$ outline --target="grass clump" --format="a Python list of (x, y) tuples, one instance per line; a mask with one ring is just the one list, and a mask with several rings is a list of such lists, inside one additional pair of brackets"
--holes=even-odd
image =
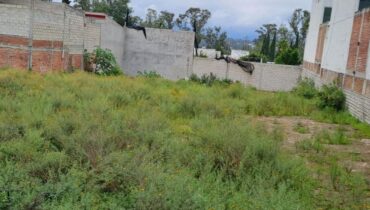
[(317, 96), (318, 92), (315, 86), (315, 82), (311, 79), (307, 78), (302, 79), (304, 80), (299, 81), (298, 85), (294, 88), (293, 92), (298, 95), (308, 99), (311, 99)]
[(294, 129), (294, 131), (299, 133), (302, 134), (306, 134), (310, 132), (310, 131), (309, 127), (305, 126), (303, 123), (299, 122), (294, 126), (293, 131)]
[(337, 129), (336, 129), (332, 132), (326, 131), (322, 131), (316, 135), (316, 139), (321, 142), (325, 144), (336, 145), (347, 145), (351, 144), (351, 142), (350, 138), (346, 135), (344, 130), (340, 128), (339, 128)]
[(326, 112), (317, 108), (312, 102), (289, 93), (272, 93), (262, 92), (236, 84), (226, 85), (215, 83), (210, 87), (187, 81), (172, 82), (159, 78), (98, 77), (92, 74), (77, 72), (70, 74), (39, 74), (6, 70), (0, 73), (0, 81), (12, 81), (0, 85), (0, 208), (5, 209), (221, 209), (314, 209), (325, 205), (313, 203), (314, 181), (302, 160), (286, 153), (280, 147), (283, 136), (279, 129), (269, 132), (266, 128), (253, 124), (247, 115), (258, 116), (262, 115), (279, 116), (289, 115), (310, 116), (315, 112), (323, 116)]
[(217, 76), (215, 74), (211, 73), (209, 75), (205, 74), (200, 77), (199, 78), (196, 74), (192, 74), (189, 79), (190, 81), (201, 84), (208, 86), (212, 86), (216, 84), (222, 84), (229, 85), (233, 83), (233, 81), (229, 79), (223, 79), (217, 78)]

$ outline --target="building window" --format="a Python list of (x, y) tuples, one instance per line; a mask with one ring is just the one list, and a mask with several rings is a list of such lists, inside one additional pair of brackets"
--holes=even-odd
[(331, 19), (332, 8), (330, 7), (325, 7), (324, 12), (323, 23), (326, 23), (330, 21)]
[(361, 11), (362, 10), (368, 8), (370, 8), (370, 0), (360, 0), (359, 10)]

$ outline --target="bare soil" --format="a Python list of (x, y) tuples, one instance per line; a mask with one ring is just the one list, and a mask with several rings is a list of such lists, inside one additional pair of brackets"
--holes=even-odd
[[(330, 154), (343, 154), (344, 159), (340, 161), (346, 169), (356, 172), (360, 172), (364, 174), (370, 182), (370, 139), (355, 139), (353, 134), (355, 131), (352, 127), (348, 126), (339, 125), (316, 122), (315, 121), (299, 117), (257, 117), (256, 121), (264, 124), (269, 131), (271, 131), (278, 128), (283, 130), (284, 136), (283, 148), (298, 154), (296, 146), (298, 142), (314, 137), (314, 135), (325, 130), (329, 132), (335, 131), (337, 128), (345, 129), (346, 135), (350, 137), (353, 142), (349, 145), (324, 145)], [(295, 128), (298, 124), (307, 128), (308, 128), (306, 133), (297, 132)], [(349, 157), (357, 157), (355, 158), (347, 158)]]

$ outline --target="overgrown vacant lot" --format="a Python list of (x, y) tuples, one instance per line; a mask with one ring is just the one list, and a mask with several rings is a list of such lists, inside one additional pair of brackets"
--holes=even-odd
[(367, 139), (370, 135), (370, 127), (354, 119), (346, 112), (336, 112), (317, 108), (315, 99), (308, 100), (291, 93), (271, 93), (261, 92), (235, 84), (231, 85), (217, 84), (210, 87), (186, 81), (172, 82), (156, 78), (101, 77), (80, 72), (69, 74), (49, 74), (43, 75), (4, 69), (0, 74), (0, 209), (282, 209), (369, 209), (369, 169), (366, 164), (369, 159)]

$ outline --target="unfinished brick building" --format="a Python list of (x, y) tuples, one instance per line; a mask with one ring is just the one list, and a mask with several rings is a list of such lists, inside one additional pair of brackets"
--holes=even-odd
[(31, 69), (39, 72), (54, 71), (61, 71), (73, 69), (79, 69), (83, 67), (83, 54), (85, 49), (90, 52), (99, 47), (111, 50), (122, 69), (129, 75), (135, 75), (140, 71), (155, 71), (169, 79), (180, 79), (189, 76), (192, 72), (194, 40), (194, 33), (186, 31), (177, 31), (147, 28), (147, 37), (140, 31), (121, 26), (105, 14), (85, 12), (61, 3), (54, 3), (37, 0), (0, 0), (0, 68), (7, 67), (22, 69)]
[[(83, 36), (78, 35), (84, 33), (84, 13), (76, 10), (63, 4), (56, 4), (37, 1), (17, 0), (0, 0), (1, 5), (0, 10), (0, 67), (13, 67), (23, 69), (30, 69), (41, 72), (51, 70), (65, 70), (73, 68), (81, 68), (83, 64), (83, 56), (84, 44)], [(11, 13), (15, 15), (8, 15)]]
[(364, 121), (370, 122), (370, 49), (369, 45), (370, 41), (370, 0), (313, 0), (309, 32), (307, 37), (302, 76), (315, 79), (317, 86), (335, 81), (343, 88), (347, 96), (347, 102), (349, 109), (355, 116)]

